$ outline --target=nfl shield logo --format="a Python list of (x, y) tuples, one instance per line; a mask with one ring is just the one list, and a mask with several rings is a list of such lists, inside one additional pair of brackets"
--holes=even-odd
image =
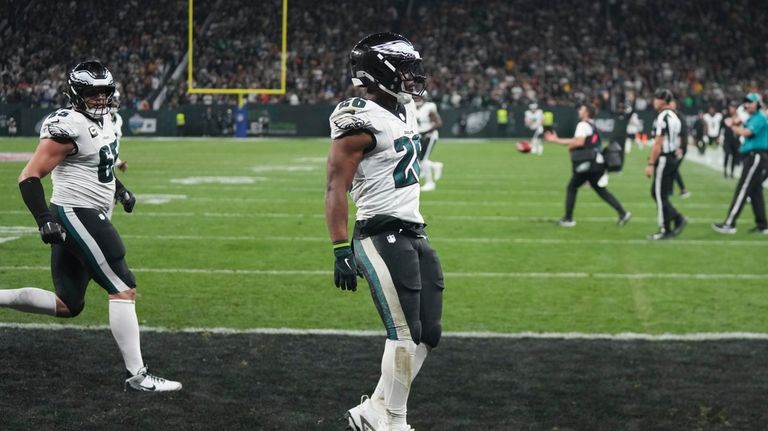
[(396, 238), (395, 235), (391, 234), (389, 235), (388, 235), (386, 239), (387, 239), (388, 243), (392, 244), (396, 242)]

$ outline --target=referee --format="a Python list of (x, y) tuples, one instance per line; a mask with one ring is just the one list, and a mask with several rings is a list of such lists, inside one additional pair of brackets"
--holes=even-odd
[(649, 158), (649, 162), (645, 169), (646, 176), (653, 177), (651, 195), (656, 203), (659, 231), (649, 236), (650, 240), (663, 240), (673, 238), (680, 234), (687, 223), (687, 219), (679, 213), (671, 203), (669, 199), (673, 189), (673, 181), (676, 175), (679, 162), (678, 151), (681, 145), (680, 141), (681, 123), (680, 119), (670, 106), (674, 98), (672, 92), (667, 89), (660, 88), (655, 91), (653, 103), (655, 108), (659, 113), (654, 122), (653, 131), (654, 141)]
[(768, 229), (762, 184), (768, 174), (768, 121), (764, 113), (760, 110), (761, 102), (758, 93), (749, 93), (745, 98), (744, 105), (750, 116), (742, 127), (733, 123), (730, 128), (736, 136), (743, 136), (745, 140), (739, 151), (743, 159), (743, 168), (727, 217), (723, 223), (716, 223), (711, 226), (716, 231), (723, 234), (731, 234), (736, 233), (736, 220), (749, 197), (755, 217), (756, 226), (749, 232), (768, 234)]

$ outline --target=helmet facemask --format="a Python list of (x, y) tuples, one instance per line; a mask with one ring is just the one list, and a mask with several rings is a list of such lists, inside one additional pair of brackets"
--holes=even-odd
[(110, 72), (101, 63), (94, 61), (77, 64), (69, 74), (66, 94), (74, 108), (94, 119), (99, 119), (110, 112), (115, 91), (114, 81)]

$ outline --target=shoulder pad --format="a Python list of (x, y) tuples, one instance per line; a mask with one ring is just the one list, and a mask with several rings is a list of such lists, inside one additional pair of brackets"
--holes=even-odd
[(361, 98), (352, 98), (344, 101), (339, 104), (331, 115), (329, 120), (331, 131), (331, 138), (335, 139), (350, 131), (357, 130), (369, 130), (375, 132), (376, 130), (372, 123), (370, 109), (372, 104)]
[(75, 139), (80, 135), (79, 131), (79, 120), (82, 115), (70, 109), (59, 109), (48, 116), (45, 120), (40, 131), (40, 138)]

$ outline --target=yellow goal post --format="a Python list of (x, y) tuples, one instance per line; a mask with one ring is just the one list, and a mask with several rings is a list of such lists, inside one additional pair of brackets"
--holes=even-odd
[(193, 77), (194, 67), (194, 0), (188, 0), (188, 93), (193, 94), (213, 94), (238, 95), (238, 105), (242, 106), (244, 101), (244, 97), (249, 94), (282, 95), (286, 94), (287, 50), (287, 24), (288, 0), (282, 0), (281, 39), (280, 83), (280, 88), (202, 88), (194, 87), (194, 81)]

